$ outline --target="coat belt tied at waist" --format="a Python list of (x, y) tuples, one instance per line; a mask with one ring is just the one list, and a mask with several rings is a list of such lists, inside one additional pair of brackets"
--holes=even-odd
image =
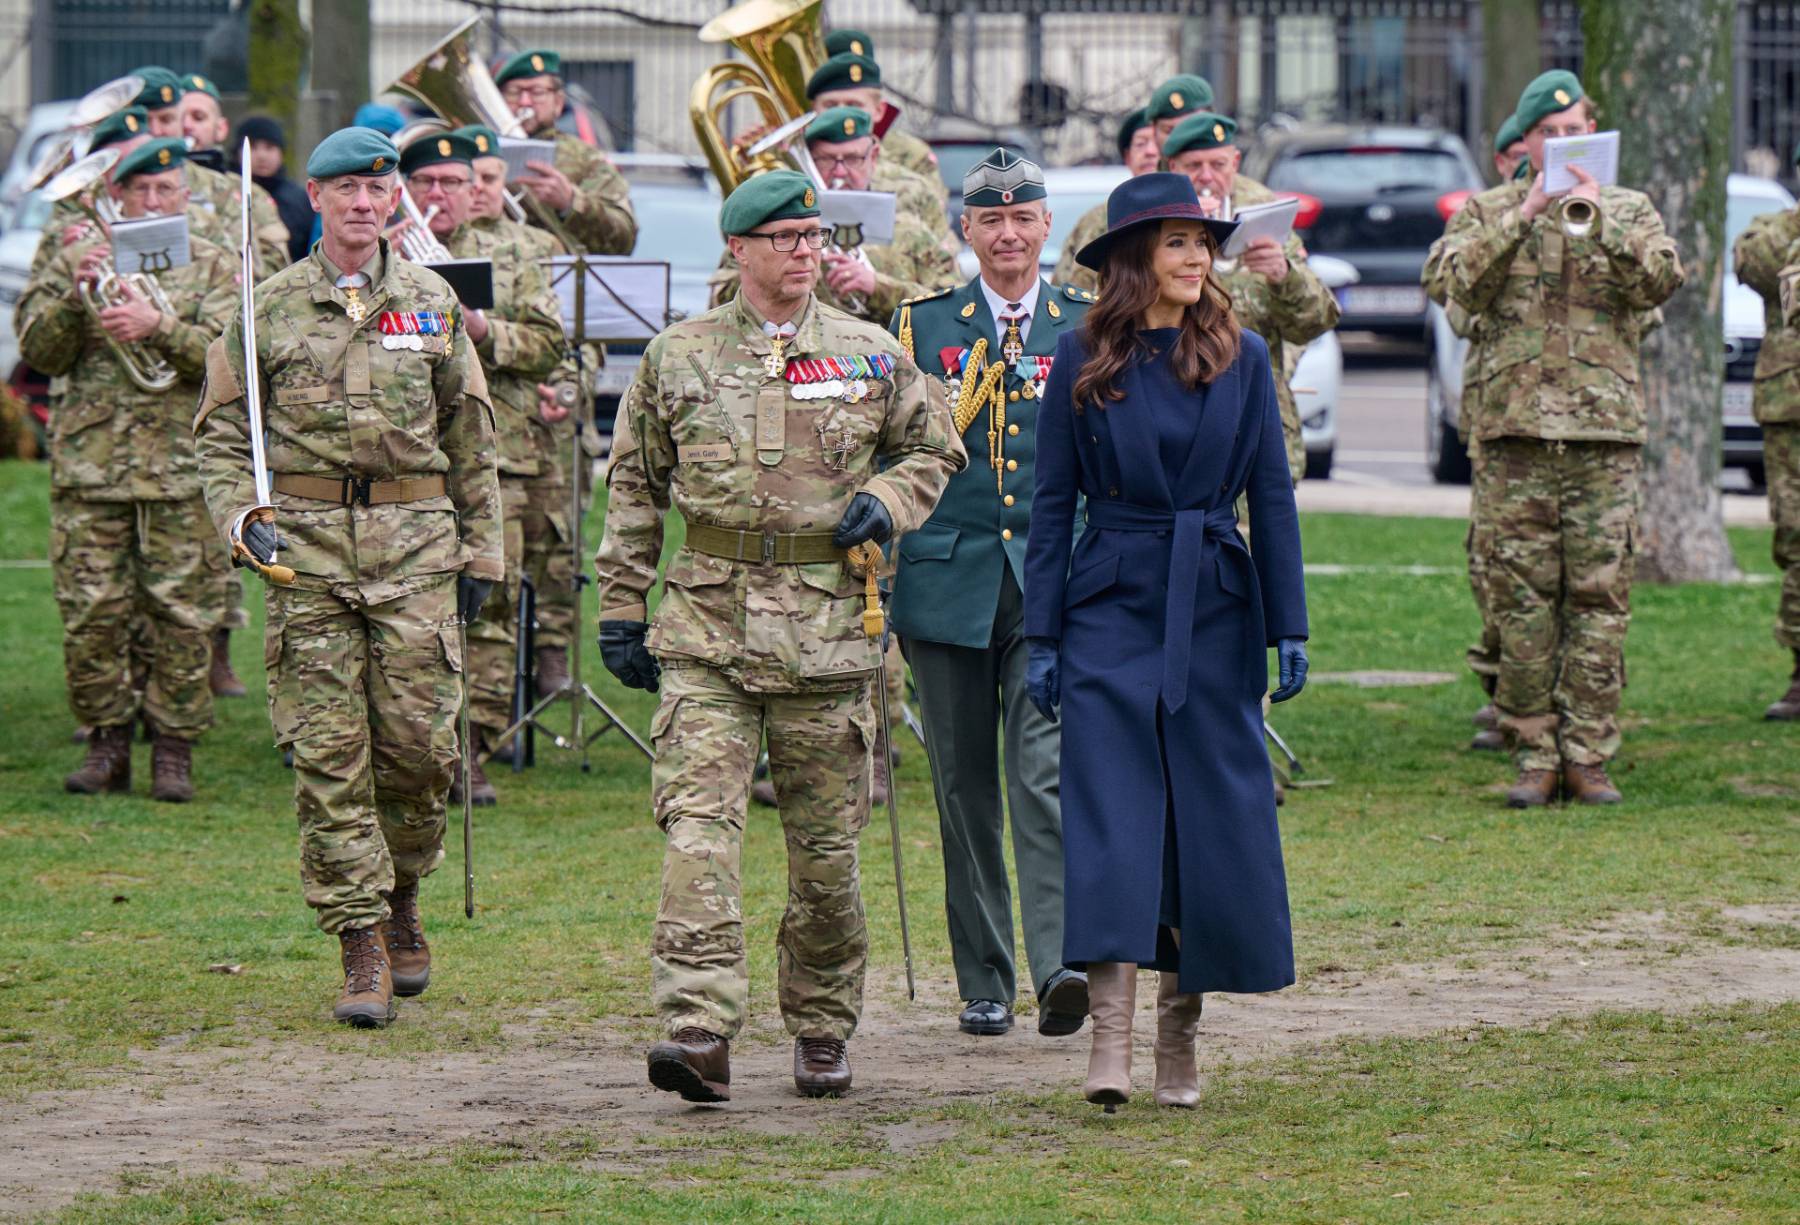
[(1173, 533), (1166, 587), (1161, 698), (1170, 714), (1179, 711), (1186, 702), (1198, 580), (1204, 567), (1220, 549), (1240, 571), (1250, 608), (1245, 637), (1246, 663), (1253, 663), (1265, 649), (1259, 588), (1247, 548), (1237, 530), (1237, 519), (1233, 506), (1179, 510), (1147, 507), (1125, 503), (1088, 501), (1086, 523), (1097, 530)]

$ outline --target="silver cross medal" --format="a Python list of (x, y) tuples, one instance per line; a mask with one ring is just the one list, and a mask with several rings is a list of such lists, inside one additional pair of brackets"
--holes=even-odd
[(831, 432), (829, 426), (821, 427), (822, 443), (827, 459), (828, 465), (832, 470), (841, 471), (846, 468), (849, 458), (854, 454), (858, 447), (857, 439), (847, 426), (838, 430), (835, 440), (828, 442), (826, 437)]

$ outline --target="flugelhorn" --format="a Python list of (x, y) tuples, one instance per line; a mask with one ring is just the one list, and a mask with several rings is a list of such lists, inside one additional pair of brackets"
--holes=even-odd
[(753, 174), (788, 166), (784, 145), (763, 140), (749, 150), (726, 136), (725, 116), (731, 104), (742, 97), (755, 103), (767, 128), (780, 129), (812, 110), (805, 93), (806, 83), (825, 58), (820, 28), (821, 0), (746, 0), (709, 21), (700, 32), (701, 42), (729, 42), (746, 60), (721, 62), (700, 75), (690, 92), (690, 120), (724, 196)]
[(1599, 216), (1598, 207), (1586, 197), (1564, 196), (1556, 205), (1556, 221), (1567, 238), (1574, 239), (1587, 238), (1595, 229)]
[[(165, 314), (177, 315), (175, 308), (154, 276), (141, 272), (118, 274), (109, 254), (94, 284), (82, 282), (78, 291), (82, 302), (97, 323), (104, 308), (126, 304), (131, 297), (146, 298)], [(121, 160), (117, 149), (107, 148), (83, 157), (50, 179), (42, 189), (43, 196), (52, 201), (71, 200), (98, 228), (104, 242), (110, 240), (110, 228), (86, 195)], [(170, 391), (180, 380), (174, 366), (142, 342), (124, 343), (101, 327), (102, 336), (134, 385), (148, 392)]]

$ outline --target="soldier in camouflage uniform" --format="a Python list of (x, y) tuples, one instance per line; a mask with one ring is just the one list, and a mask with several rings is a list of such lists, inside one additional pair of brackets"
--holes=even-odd
[[(135, 619), (148, 619), (149, 672), (140, 705), (154, 732), (152, 795), (179, 803), (191, 799), (191, 744), (212, 724), (208, 636), (220, 617), (218, 589), (210, 570), (224, 551), (204, 512), (189, 422), (203, 372), (206, 348), (232, 314), (238, 298), (234, 265), (229, 253), (191, 234), (192, 263), (158, 275), (174, 314), (139, 296), (103, 310), (97, 322), (77, 296), (77, 284), (92, 284), (110, 257), (109, 243), (92, 232), (69, 246), (47, 233), (42, 243), (52, 254), (19, 300), (16, 323), (23, 358), (66, 383), (50, 422), (52, 493), (51, 561), (64, 630), (65, 665), (72, 709), (90, 730), (86, 761), (64, 783), (77, 794), (130, 790), (130, 731), (140, 712), (127, 664)], [(187, 207), (180, 140), (146, 142), (119, 163), (107, 189), (127, 217), (180, 213)], [(147, 391), (131, 381), (112, 344), (127, 344), (140, 361), (166, 362), (178, 378), (167, 391)]]
[[(1632, 573), (1641, 452), (1646, 433), (1638, 366), (1641, 314), (1661, 304), (1684, 280), (1679, 255), (1648, 198), (1634, 190), (1584, 182), (1571, 193), (1597, 210), (1591, 234), (1571, 239), (1559, 223), (1561, 204), (1544, 196), (1540, 174), (1480, 193), (1455, 215), (1423, 271), (1427, 289), (1483, 320), (1481, 388), (1471, 436), (1479, 442), (1478, 501), (1492, 529), (1474, 547), (1487, 549), (1488, 595), (1502, 640), (1495, 704), (1520, 770), (1506, 803), (1521, 808), (1547, 804), (1560, 790), (1586, 804), (1619, 800), (1605, 768), (1619, 748), (1618, 710)], [(1538, 167), (1545, 139), (1594, 130), (1590, 109), (1574, 74), (1557, 70), (1540, 76), (1526, 89), (1514, 114)]]
[[(1266, 237), (1252, 242), (1238, 260), (1215, 259), (1214, 274), (1231, 293), (1234, 311), (1243, 327), (1261, 335), (1269, 346), (1291, 477), (1297, 483), (1305, 473), (1305, 453), (1300, 419), (1291, 386), (1291, 375), (1304, 345), (1336, 326), (1340, 313), (1336, 298), (1311, 270), (1298, 235), (1290, 232), (1283, 244)], [(1170, 170), (1188, 176), (1203, 208), (1227, 219), (1243, 208), (1274, 202), (1276, 197), (1266, 186), (1238, 173), (1242, 152), (1235, 146), (1236, 124), (1229, 117), (1201, 110), (1179, 121), (1162, 144), (1162, 155)]]
[(453, 293), (441, 278), (391, 252), (380, 231), (398, 201), (397, 149), (372, 129), (347, 128), (322, 140), (307, 163), (307, 194), (322, 217), (323, 235), (309, 257), (256, 287), (256, 351), (275, 523), (255, 518), (241, 321), (235, 318), (207, 354), (207, 385), (194, 421), (203, 487), (214, 522), (227, 541), (264, 561), (276, 556), (297, 575), (291, 586), (267, 586), (265, 652), (275, 739), (293, 752), (303, 888), (320, 928), (339, 937), (346, 978), (333, 1017), (364, 1028), (385, 1025), (394, 1015), (393, 997), (425, 990), (431, 965), (418, 908), (418, 882), (442, 861), (446, 798), (456, 757), (455, 715), (464, 698), (462, 632), (505, 571), (492, 413), (484, 379)]
[[(652, 955), (652, 992), (667, 1038), (648, 1051), (650, 1083), (698, 1102), (729, 1098), (729, 1043), (743, 1023), (747, 986), (738, 868), (750, 780), (759, 742), (767, 734), (789, 856), (789, 899), (780, 934), (780, 1008), (795, 1042), (795, 1086), (808, 1095), (843, 1092), (851, 1081), (846, 1045), (859, 1019), (868, 945), (858, 879), (857, 838), (869, 815), (869, 768), (876, 721), (869, 693), (879, 653), (860, 623), (864, 580), (847, 565), (845, 549), (917, 527), (966, 457), (941, 399), (888, 334), (817, 301), (811, 292), (828, 232), (820, 228), (814, 189), (799, 173), (775, 170), (749, 179), (726, 200), (720, 222), (745, 277), (734, 301), (670, 327), (652, 341), (621, 407), (610, 469), (606, 531), (597, 556), (603, 660), (625, 685), (662, 691), (654, 726), (653, 811), (668, 840)], [(685, 546), (671, 559), (654, 627), (645, 624), (671, 506), (686, 520)]]
[[(851, 106), (867, 111), (878, 123), (890, 104), (885, 101), (873, 39), (864, 31), (839, 27), (825, 36), (824, 43), (829, 63), (836, 62), (833, 72), (826, 73), (824, 64), (809, 81), (808, 96), (816, 112), (839, 106)], [(934, 193), (940, 213), (948, 207), (948, 191), (934, 153), (928, 143), (890, 123), (881, 135), (884, 160), (891, 166), (904, 169), (924, 180)], [(854, 62), (862, 80), (851, 80), (849, 69)], [(863, 62), (839, 59), (843, 56), (859, 57)]]
[[(469, 679), (473, 744), (471, 801), (484, 806), (496, 803), (497, 796), (480, 763), (483, 753), (511, 723), (516, 651), (516, 614), (523, 553), (522, 523), (528, 501), (527, 483), (540, 472), (540, 450), (530, 422), (538, 415), (538, 381), (557, 367), (564, 344), (559, 302), (536, 258), (534, 245), (509, 233), (524, 227), (478, 227), (468, 222), (473, 200), (472, 164), (479, 150), (474, 136), (459, 132), (421, 137), (401, 151), (401, 171), (420, 209), (437, 208), (430, 229), (455, 258), (491, 261), (494, 307), (466, 312), (464, 326), (482, 364), (495, 416), (497, 463), (503, 514), (506, 575), (503, 598), (488, 599), (479, 620), (469, 628), (466, 673)], [(460, 800), (459, 781), (452, 786), (451, 800)]]
[[(1800, 333), (1796, 287), (1800, 285), (1800, 207), (1755, 217), (1737, 241), (1735, 254), (1738, 279), (1761, 294), (1765, 301), (1765, 332), (1755, 371), (1754, 413), (1763, 430), (1765, 470), (1771, 517), (1774, 523), (1773, 558), (1784, 574), (1774, 630), (1777, 643), (1794, 654), (1795, 667), (1788, 691), (1765, 710), (1766, 719), (1784, 721), (1800, 720)], [(1800, 146), (1796, 146), (1795, 163), (1800, 166)]]

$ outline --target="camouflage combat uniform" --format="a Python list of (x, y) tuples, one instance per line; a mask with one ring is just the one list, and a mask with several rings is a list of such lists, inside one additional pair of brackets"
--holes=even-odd
[(1055, 268), (1049, 279), (1052, 283), (1080, 288), (1091, 292), (1099, 290), (1099, 273), (1076, 263), (1076, 254), (1085, 246), (1105, 233), (1107, 229), (1107, 201), (1102, 201), (1082, 215), (1062, 243)]
[[(241, 216), (241, 185), (237, 175), (214, 170), (190, 161), (185, 168), (191, 203), (214, 215), (226, 237), (224, 243), (228, 250), (236, 251), (240, 244)], [(289, 233), (270, 194), (264, 188), (251, 183), (252, 231), (255, 239), (257, 276), (264, 280), (289, 264)]]
[[(686, 546), (673, 557), (647, 645), (663, 664), (660, 704), (654, 720), (653, 811), (668, 840), (652, 955), (653, 993), (666, 1032), (694, 1025), (730, 1039), (742, 1025), (748, 989), (740, 898), (739, 860), (752, 768), (765, 730), (789, 854), (789, 895), (780, 935), (780, 1007), (791, 1034), (848, 1039), (860, 1013), (867, 944), (857, 867), (857, 840), (870, 809), (870, 748), (877, 736), (869, 689), (878, 653), (860, 625), (863, 583), (830, 546), (830, 534), (856, 492), (878, 496), (900, 533), (920, 525), (965, 455), (941, 397), (886, 333), (814, 301), (800, 314), (788, 357), (892, 355), (892, 374), (868, 380), (862, 401), (793, 398), (793, 387), (765, 369), (771, 347), (758, 314), (741, 295), (732, 302), (667, 329), (653, 340), (621, 407), (610, 471), (606, 531), (596, 559), (602, 620), (643, 620), (661, 555), (665, 514), (672, 505), (687, 523)], [(749, 560), (726, 558), (720, 537), (739, 532)], [(786, 550), (817, 560), (785, 564)]]
[(1784, 575), (1774, 632), (1777, 643), (1800, 656), (1800, 332), (1782, 308), (1783, 271), (1800, 260), (1800, 208), (1755, 217), (1737, 241), (1735, 252), (1737, 278), (1764, 297), (1765, 330), (1755, 370), (1754, 414), (1763, 431), (1765, 475), (1774, 530), (1773, 557)]
[(235, 264), (229, 252), (193, 236), (191, 263), (158, 276), (177, 313), (172, 325), (135, 347), (164, 359), (181, 377), (168, 392), (147, 392), (130, 381), (97, 322), (76, 296), (75, 275), (83, 256), (100, 242), (92, 235), (65, 247), (49, 232), (40, 245), (52, 249), (41, 273), (28, 284), (16, 314), (23, 359), (65, 383), (49, 422), (52, 495), (51, 556), (56, 594), (64, 625), (65, 666), (72, 710), (79, 722), (97, 728), (128, 726), (139, 713), (127, 662), (135, 620), (145, 618), (150, 669), (141, 704), (156, 731), (191, 742), (211, 725), (214, 707), (208, 683), (209, 637), (223, 611), (215, 573), (225, 554), (202, 501), (190, 424), (203, 373), (206, 349), (237, 308)]
[(924, 180), (938, 198), (940, 211), (944, 211), (948, 201), (948, 187), (944, 182), (934, 154), (926, 141), (897, 128), (891, 128), (881, 139), (881, 160), (891, 162)]
[[(560, 131), (553, 133), (555, 148), (553, 166), (573, 183), (575, 195), (568, 212), (559, 216), (565, 232), (588, 254), (629, 254), (635, 245), (637, 228), (627, 182), (621, 172), (597, 149), (574, 136)], [(528, 205), (526, 213), (527, 222), (541, 229), (536, 210)], [(548, 134), (538, 134), (535, 139), (553, 138)]]
[(934, 176), (929, 179), (883, 157), (878, 157), (867, 190), (892, 193), (896, 196), (897, 228), (899, 215), (910, 216), (922, 225), (953, 261), (963, 245), (960, 237), (951, 231), (941, 177)]
[[(455, 582), (460, 571), (498, 584), (505, 578), (493, 421), (481, 368), (460, 325), (455, 298), (441, 277), (397, 257), (384, 241), (357, 299), (368, 309), (360, 326), (350, 322), (345, 293), (321, 246), (256, 289), (256, 329), (267, 448), (283, 563), (298, 572), (292, 587), (267, 586), (265, 654), (276, 743), (293, 748), (304, 896), (327, 933), (367, 927), (387, 916), (386, 893), (428, 874), (441, 860), (445, 800), (457, 756), (455, 720), (464, 689)], [(254, 500), (244, 404), (241, 325), (235, 318), (207, 355), (207, 388), (194, 422), (203, 486), (216, 529), (227, 538)], [(383, 312), (438, 312), (457, 320), (449, 335), (385, 336), (380, 330)], [(417, 339), (419, 350), (392, 344)]]
[(516, 614), (523, 555), (523, 526), (531, 481), (543, 471), (540, 444), (531, 422), (539, 419), (537, 383), (548, 379), (560, 360), (564, 340), (558, 300), (536, 258), (536, 239), (526, 237), (520, 226), (463, 224), (444, 243), (458, 259), (489, 259), (493, 266), (494, 306), (486, 312), (490, 333), (475, 349), (485, 375), (495, 419), (495, 448), (502, 506), (506, 579), (503, 589), (491, 594), (475, 624), (468, 629), (468, 671), (473, 725), (495, 735), (510, 725), (515, 668)]
[(1603, 765), (1616, 754), (1624, 635), (1628, 625), (1641, 455), (1646, 431), (1637, 364), (1642, 318), (1680, 285), (1684, 276), (1675, 246), (1645, 195), (1625, 188), (1604, 187), (1595, 232), (1581, 239), (1567, 239), (1550, 209), (1529, 223), (1520, 213), (1529, 185), (1519, 181), (1476, 195), (1456, 216), (1423, 271), (1428, 292), (1485, 318), (1479, 396), (1472, 435), (1479, 447), (1477, 500), (1492, 528), (1485, 542), (1489, 597), (1502, 640), (1495, 704), (1521, 770), (1558, 770), (1563, 765)]

